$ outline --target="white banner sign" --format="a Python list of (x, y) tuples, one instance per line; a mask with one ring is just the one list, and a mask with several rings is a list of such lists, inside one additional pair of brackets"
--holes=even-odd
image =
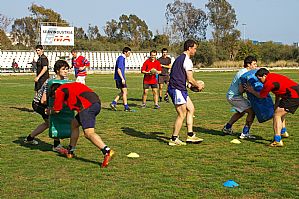
[(74, 46), (74, 27), (67, 27), (49, 26), (41, 26), (41, 45), (50, 45), (69, 46)]

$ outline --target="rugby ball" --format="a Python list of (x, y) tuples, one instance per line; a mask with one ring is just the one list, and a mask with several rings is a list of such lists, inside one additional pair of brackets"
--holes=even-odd
[(154, 68), (153, 68), (149, 71), (153, 74), (156, 74), (157, 70)]
[(203, 90), (205, 85), (205, 84), (202, 80), (198, 80), (197, 82), (201, 87), (201, 89), (197, 89), (199, 88), (192, 86), (189, 82), (188, 87), (189, 89), (194, 92), (199, 92)]

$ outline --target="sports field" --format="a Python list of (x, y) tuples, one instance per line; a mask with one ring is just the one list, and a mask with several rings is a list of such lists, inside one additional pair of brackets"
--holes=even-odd
[[(147, 109), (140, 109), (142, 90), (142, 74), (127, 74), (129, 105), (137, 112), (124, 112), (121, 104), (116, 112), (109, 110), (109, 104), (117, 92), (114, 85), (113, 75), (88, 75), (86, 83), (100, 95), (102, 102), (102, 110), (97, 119), (96, 131), (110, 147), (116, 151), (116, 155), (107, 168), (101, 169), (99, 164), (102, 159), (101, 153), (81, 133), (76, 152), (77, 158), (68, 159), (52, 151), (52, 141), (46, 132), (38, 137), (40, 144), (36, 146), (24, 145), (22, 141), (42, 120), (38, 114), (32, 112), (31, 104), (33, 96), (33, 76), (0, 76), (0, 151), (0, 198), (299, 198), (299, 111), (287, 117), (287, 126), (290, 137), (284, 140), (285, 148), (271, 148), (267, 146), (273, 138), (272, 120), (261, 124), (255, 121), (252, 128), (252, 134), (256, 136), (257, 140), (242, 140), (240, 144), (233, 144), (229, 142), (237, 136), (222, 136), (221, 128), (231, 116), (230, 107), (225, 98), (225, 94), (227, 90), (235, 72), (215, 72), (203, 73), (195, 73), (196, 78), (205, 81), (206, 89), (201, 93), (189, 93), (196, 108), (194, 123), (194, 131), (204, 140), (201, 144), (173, 147), (167, 145), (168, 140), (171, 135), (176, 113), (171, 103), (162, 102), (160, 111), (153, 109), (152, 95), (148, 95)], [(299, 71), (292, 71), (276, 71), (299, 82)], [(240, 185), (236, 188), (226, 188), (222, 184), (230, 178)], [(245, 117), (233, 125), (236, 132), (241, 132)], [(125, 156), (131, 152), (138, 153), (141, 157), (134, 159)], [(182, 140), (187, 137), (183, 126), (181, 133)], [(63, 144), (68, 146), (68, 139), (64, 139)]]

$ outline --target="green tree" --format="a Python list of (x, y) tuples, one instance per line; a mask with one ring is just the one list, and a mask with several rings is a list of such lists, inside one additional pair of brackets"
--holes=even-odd
[(11, 47), (11, 42), (7, 36), (6, 35), (4, 30), (0, 29), (0, 49), (10, 49)]
[(36, 5), (37, 4), (32, 4), (28, 9), (32, 14), (33, 18), (39, 22), (44, 22), (48, 25), (52, 25), (57, 26), (55, 25), (62, 26), (69, 26), (69, 23), (65, 20), (62, 19), (61, 15), (51, 9), (48, 9), (42, 6)]
[(0, 29), (4, 31), (6, 31), (8, 26), (10, 25), (13, 20), (14, 19), (9, 18), (4, 15), (0, 13)]
[(81, 39), (82, 40), (83, 38), (83, 40), (88, 38), (83, 28), (81, 27), (74, 27), (74, 36), (75, 38), (80, 40)]
[(220, 60), (225, 59), (234, 59), (238, 51), (238, 42), (240, 35), (240, 31), (235, 29), (238, 22), (236, 18), (235, 10), (232, 7), (226, 0), (210, 0), (206, 5), (209, 11), (208, 14), (209, 19), (209, 23), (214, 29), (212, 33), (214, 42), (217, 49), (217, 53)]
[(132, 45), (138, 45), (147, 40), (149, 40), (151, 39), (153, 34), (152, 33), (148, 28), (148, 27), (145, 21), (143, 20), (142, 20), (135, 15), (131, 15), (127, 16), (128, 15), (121, 15), (119, 19), (119, 27), (120, 37), (123, 39), (127, 41), (131, 41), (132, 43)]
[(169, 36), (165, 34), (160, 34), (158, 33), (154, 36), (153, 41), (156, 46), (169, 46), (170, 42), (169, 40)]
[(11, 42), (7, 36), (6, 33), (7, 28), (12, 21), (12, 19), (5, 16), (6, 15), (0, 14), (0, 49), (7, 49), (11, 48)]
[(61, 15), (57, 13), (51, 9), (47, 9), (42, 6), (39, 6), (35, 4), (33, 4), (27, 9), (31, 12), (31, 16), (26, 17), (18, 19), (15, 20), (13, 25), (12, 26), (12, 32), (11, 32), (14, 40), (18, 41), (18, 43), (22, 44), (29, 47), (33, 47), (35, 45), (39, 38), (39, 33), (40, 29), (39, 28), (42, 23), (48, 25), (52, 25), (67, 26), (69, 25), (66, 21), (62, 19)]
[(25, 46), (32, 47), (36, 43), (37, 33), (37, 25), (36, 20), (35, 20), (31, 17), (23, 17), (25, 18), (17, 19), (15, 20), (12, 26), (12, 29), (11, 34), (13, 39), (17, 44), (21, 44)]
[(118, 39), (119, 37), (119, 31), (118, 22), (114, 19), (113, 18), (110, 22), (106, 22), (106, 24), (104, 30), (105, 33), (109, 39), (114, 40)]
[(250, 41), (244, 41), (246, 42), (240, 41), (239, 49), (237, 54), (236, 56), (236, 60), (241, 61), (243, 61), (245, 58), (246, 57), (250, 55), (254, 56), (258, 59), (260, 58), (256, 45), (255, 45)]
[(189, 38), (198, 39), (205, 39), (206, 37), (207, 21), (207, 17), (204, 11), (198, 8), (196, 8), (190, 3), (185, 2), (180, 0), (176, 0), (172, 3), (169, 3), (166, 8), (166, 12), (165, 14), (167, 21), (167, 23), (170, 27), (170, 35), (172, 36), (171, 40), (174, 42), (178, 42), (183, 41)]
[(101, 35), (100, 35), (98, 26), (94, 25), (96, 26), (91, 26), (91, 24), (89, 24), (88, 31), (87, 30), (88, 39), (91, 40), (96, 40), (101, 38)]
[(197, 52), (194, 57), (195, 64), (199, 64), (199, 63), (203, 65), (204, 66), (209, 66), (213, 64), (213, 63), (216, 59), (216, 49), (213, 43), (209, 41), (202, 41), (198, 43)]
[(116, 39), (120, 41), (121, 40), (131, 43), (131, 45), (136, 46), (138, 46), (146, 41), (151, 40), (153, 34), (152, 33), (148, 28), (148, 27), (145, 21), (140, 19), (135, 15), (121, 15), (118, 22), (114, 19), (109, 22), (106, 22), (106, 25), (104, 30), (106, 35), (112, 40)]

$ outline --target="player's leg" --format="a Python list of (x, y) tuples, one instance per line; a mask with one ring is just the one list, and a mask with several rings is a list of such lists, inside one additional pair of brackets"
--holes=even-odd
[(120, 91), (118, 94), (110, 104), (111, 109), (115, 111), (118, 109), (116, 108), (118, 100), (120, 99), (123, 94), (122, 90), (120, 89), (122, 88), (121, 85), (122, 83), (120, 81), (116, 80), (115, 82), (116, 84), (116, 88), (121, 90)]
[(187, 108), (186, 121), (187, 128), (187, 132), (193, 132), (193, 117), (195, 110), (194, 104), (193, 103), (190, 97), (188, 95), (187, 100), (187, 104), (186, 102), (187, 107), (185, 108)]
[(273, 122), (274, 136), (274, 142), (271, 143), (270, 146), (283, 146), (283, 143), (281, 139), (281, 132), (283, 125), (282, 118), (284, 118), (285, 117), (287, 113), (284, 108), (278, 107), (275, 110), (273, 118)]
[(187, 105), (185, 104), (180, 104), (182, 105), (177, 105), (175, 106), (177, 114), (177, 117), (175, 122), (172, 136), (174, 137), (178, 137), (179, 133), (183, 123), (186, 116), (187, 110)]
[(160, 83), (159, 81), (159, 101), (162, 102), (162, 98), (163, 88), (163, 83)]
[(125, 87), (121, 88), (123, 101), (124, 109), (124, 111), (131, 111), (131, 110), (128, 105), (127, 97), (128, 93), (126, 85), (123, 86)]
[(255, 117), (255, 114), (252, 108), (249, 108), (244, 111), (246, 113), (247, 113), (246, 121), (241, 134), (240, 137), (242, 139), (247, 138), (251, 139), (255, 139), (255, 137), (250, 134), (250, 129)]
[(226, 124), (222, 130), (224, 134), (232, 134), (233, 132), (232, 128), (233, 124), (237, 121), (242, 117), (244, 116), (246, 110), (250, 108), (251, 108), (249, 101), (241, 96), (238, 97), (230, 98), (227, 99), (229, 103), (234, 107), (232, 108), (238, 112), (234, 113), (230, 119)]
[(80, 117), (78, 113), (73, 120), (71, 122), (71, 126), (72, 130), (68, 152), (67, 157), (70, 158), (74, 157), (74, 152), (76, 149), (77, 142), (79, 137), (80, 129), (79, 131), (80, 124), (81, 126)]
[(168, 144), (171, 146), (177, 146), (186, 145), (186, 143), (181, 141), (178, 137), (179, 133), (185, 118), (187, 113), (187, 92), (183, 92), (179, 90), (175, 89), (168, 89), (168, 91), (172, 99), (172, 101), (175, 106), (176, 111), (177, 113), (177, 117), (175, 121), (173, 131), (172, 136)]
[(94, 103), (87, 109), (79, 113), (81, 122), (85, 137), (99, 149), (100, 149), (104, 156), (104, 160), (102, 163), (102, 167), (106, 167), (109, 163), (111, 157), (113, 156), (114, 152), (106, 145), (98, 134), (96, 134), (94, 128), (95, 128), (96, 116), (100, 113), (101, 107), (100, 103)]
[(287, 131), (286, 124), (286, 120), (284, 115), (282, 118), (282, 125), (281, 136), (285, 138), (288, 138), (289, 136), (288, 132)]
[(187, 138), (186, 142), (191, 143), (197, 143), (203, 141), (203, 139), (202, 138), (198, 138), (193, 131), (193, 116), (195, 112), (195, 108), (193, 103), (190, 97), (188, 95), (187, 100), (187, 104), (186, 102), (187, 108), (186, 118), (187, 132)]
[(141, 108), (145, 108), (146, 107), (147, 93), (148, 95), (149, 85), (148, 84), (144, 84), (143, 87), (143, 88), (142, 103)]
[(33, 144), (31, 145), (36, 145), (39, 143), (35, 140), (34, 139), (35, 137), (43, 132), (48, 128), (49, 128), (49, 122), (48, 118), (49, 116), (45, 114), (45, 109), (47, 106), (40, 103), (34, 102), (33, 100), (32, 105), (32, 109), (40, 115), (41, 115), (44, 121), (44, 122), (40, 124), (24, 139), (24, 143)]
[(154, 101), (154, 107), (155, 109), (159, 109), (160, 107), (158, 103), (158, 98), (159, 98), (158, 94), (158, 90), (157, 86), (158, 88), (157, 84), (155, 88), (155, 86), (153, 87), (152, 88), (153, 95)]

